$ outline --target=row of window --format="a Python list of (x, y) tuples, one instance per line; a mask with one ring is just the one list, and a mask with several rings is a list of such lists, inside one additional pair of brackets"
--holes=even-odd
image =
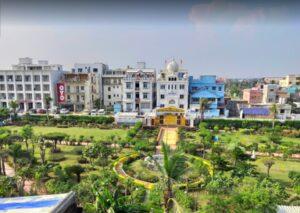
[[(17, 99), (18, 100), (24, 100), (24, 95), (21, 93), (16, 94), (16, 96), (15, 95), (14, 93), (7, 93), (9, 94), (4, 93), (0, 93), (0, 98), (3, 99), (7, 99), (5, 98), (11, 99), (15, 99), (15, 96)], [(32, 100), (33, 98), (34, 97), (34, 100), (42, 100), (42, 94), (38, 93), (34, 94), (34, 95), (30, 93), (26, 93), (28, 94), (25, 94), (25, 99), (28, 100)], [(44, 97), (50, 96), (50, 94), (44, 94)]]
[[(67, 91), (69, 93), (75, 91), (73, 92), (79, 93), (80, 92), (84, 92), (85, 91), (85, 87), (83, 86), (75, 86), (74, 88), (70, 86), (68, 85), (66, 89), (66, 93)], [(92, 90), (94, 90), (93, 87)], [(71, 89), (73, 88), (73, 90)]]
[[(143, 100), (144, 99), (149, 99), (150, 97), (149, 93), (142, 93)], [(132, 99), (133, 97), (133, 93), (126, 93), (126, 98), (128, 99)], [(139, 93), (136, 93), (136, 98), (140, 98), (139, 95)]]
[[(167, 85), (168, 90), (174, 90), (175, 89), (176, 90), (177, 89), (177, 85), (175, 84), (176, 85), (171, 84), (173, 85)], [(184, 90), (185, 89), (185, 85), (184, 84), (180, 84), (179, 87), (180, 90)], [(165, 90), (166, 89), (166, 85), (165, 84), (161, 84), (160, 87), (160, 89)]]
[[(79, 102), (84, 102), (85, 100), (85, 96), (83, 95), (79, 96), (81, 95), (76, 95), (76, 101)], [(67, 95), (67, 101), (71, 101), (71, 96), (69, 95)]]
[[(142, 81), (143, 89), (149, 89), (150, 87), (150, 83), (148, 82), (143, 82)], [(133, 83), (131, 82), (126, 82), (126, 89), (133, 89)], [(135, 88), (139, 88), (140, 86), (140, 82), (135, 82)]]
[[(179, 98), (182, 99), (184, 99), (185, 96), (182, 94), (180, 94)], [(163, 94), (161, 94), (160, 97), (161, 99), (165, 99), (165, 95)]]
[[(140, 108), (141, 109), (151, 109), (152, 108), (150, 103), (141, 103)], [(131, 103), (126, 103), (126, 111), (132, 111), (133, 109), (133, 104)], [(136, 108), (139, 108), (139, 106), (136, 106)]]
[[(7, 86), (7, 90), (10, 91), (14, 91), (15, 89), (15, 85), (13, 84), (8, 84)], [(41, 91), (41, 86), (42, 85), (36, 84), (38, 85), (33, 85), (33, 90), (36, 91)], [(48, 84), (44, 84), (43, 86), (42, 84), (43, 90), (44, 91), (49, 91), (50, 89), (50, 85)], [(25, 84), (25, 91), (31, 91), (32, 89), (32, 85), (30, 84)], [(16, 91), (23, 91), (23, 85), (21, 84), (17, 84), (16, 87)], [(4, 84), (0, 84), (0, 91), (5, 91), (6, 85)]]
[(191, 89), (193, 91), (195, 91), (203, 89), (207, 90), (211, 89), (212, 91), (216, 91), (218, 88), (218, 91), (222, 91), (222, 86), (217, 86), (219, 87), (215, 86), (210, 87), (208, 86), (199, 87), (197, 86), (192, 86)]
[[(119, 97), (119, 94), (113, 94), (113, 98), (114, 97)], [(111, 99), (112, 96), (110, 95), (108, 95), (107, 98), (110, 99)]]
[[(23, 75), (25, 76), (19, 75), (6, 75), (6, 80), (7, 82), (11, 82), (15, 81), (18, 82), (22, 82), (24, 77), (24, 81), (27, 82), (31, 82), (32, 77), (33, 77), (33, 81), (35, 82), (39, 82), (41, 81), (41, 77), (42, 77), (42, 81), (45, 82), (49, 82), (49, 75), (41, 75), (43, 76), (37, 75), (32, 75), (34, 76), (28, 75)], [(5, 76), (4, 75), (0, 75), (0, 82), (4, 82), (5, 78)]]
[[(184, 109), (182, 108), (184, 108), (184, 104), (180, 104), (179, 107), (180, 108)], [(160, 104), (161, 109), (162, 108), (166, 106), (164, 104)]]

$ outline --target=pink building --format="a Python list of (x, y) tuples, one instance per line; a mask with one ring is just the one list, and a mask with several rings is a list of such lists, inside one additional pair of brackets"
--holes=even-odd
[(249, 89), (244, 89), (243, 92), (243, 100), (247, 101), (250, 104), (254, 104), (263, 102), (262, 101), (263, 93), (261, 89), (259, 88), (254, 88), (256, 87)]

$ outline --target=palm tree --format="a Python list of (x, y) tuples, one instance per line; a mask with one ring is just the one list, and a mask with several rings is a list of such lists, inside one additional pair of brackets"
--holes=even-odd
[(47, 117), (47, 121), (49, 121), (49, 111), (50, 105), (53, 100), (50, 96), (46, 96), (45, 99), (46, 111)]
[(22, 147), (20, 144), (14, 143), (15, 144), (11, 144), (9, 147), (9, 153), (12, 157), (13, 158), (14, 170), (16, 173), (16, 168), (17, 160), (20, 156), (21, 155)]
[(16, 116), (16, 110), (19, 106), (18, 102), (16, 101), (12, 101), (9, 103), (9, 107), (12, 109), (14, 117)]
[(272, 129), (274, 130), (275, 125), (275, 121), (277, 112), (278, 111), (277, 106), (274, 102), (270, 108), (270, 110), (272, 117), (273, 121), (272, 119)]
[(23, 139), (24, 139), (26, 147), (27, 152), (29, 151), (29, 147), (28, 140), (32, 139), (34, 135), (33, 136), (33, 131), (32, 126), (28, 125), (26, 125), (22, 127), (20, 134)]
[(207, 109), (209, 109), (211, 102), (206, 98), (200, 98), (199, 100), (200, 108), (199, 108), (201, 116), (201, 121), (205, 120), (204, 119), (204, 114)]
[(157, 162), (155, 161), (157, 166), (159, 169), (162, 175), (162, 180), (164, 187), (164, 204), (165, 212), (169, 212), (171, 206), (170, 205), (170, 201), (174, 200), (173, 195), (173, 182), (179, 180), (185, 172), (186, 168), (186, 157), (181, 153), (177, 151), (171, 151), (170, 147), (164, 143), (162, 143), (163, 163), (163, 165), (161, 165)]
[[(5, 168), (5, 159), (7, 156), (7, 150), (5, 149), (5, 145), (6, 145), (10, 136), (10, 132), (8, 131), (3, 130), (1, 131), (0, 132), (0, 174), (6, 175)], [(2, 172), (1, 170), (2, 168)]]

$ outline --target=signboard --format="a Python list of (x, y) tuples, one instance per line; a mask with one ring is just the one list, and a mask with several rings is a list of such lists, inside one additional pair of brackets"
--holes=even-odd
[(58, 103), (62, 103), (65, 102), (65, 84), (63, 83), (59, 83), (58, 82), (57, 87)]

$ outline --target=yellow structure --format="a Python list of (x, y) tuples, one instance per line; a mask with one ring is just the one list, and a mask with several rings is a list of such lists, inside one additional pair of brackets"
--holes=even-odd
[(180, 108), (172, 107), (163, 107), (165, 108), (160, 108), (156, 110), (156, 117), (154, 117), (152, 121), (152, 125), (158, 126), (158, 125), (177, 126), (183, 126), (187, 125), (187, 122), (185, 116), (185, 110)]

